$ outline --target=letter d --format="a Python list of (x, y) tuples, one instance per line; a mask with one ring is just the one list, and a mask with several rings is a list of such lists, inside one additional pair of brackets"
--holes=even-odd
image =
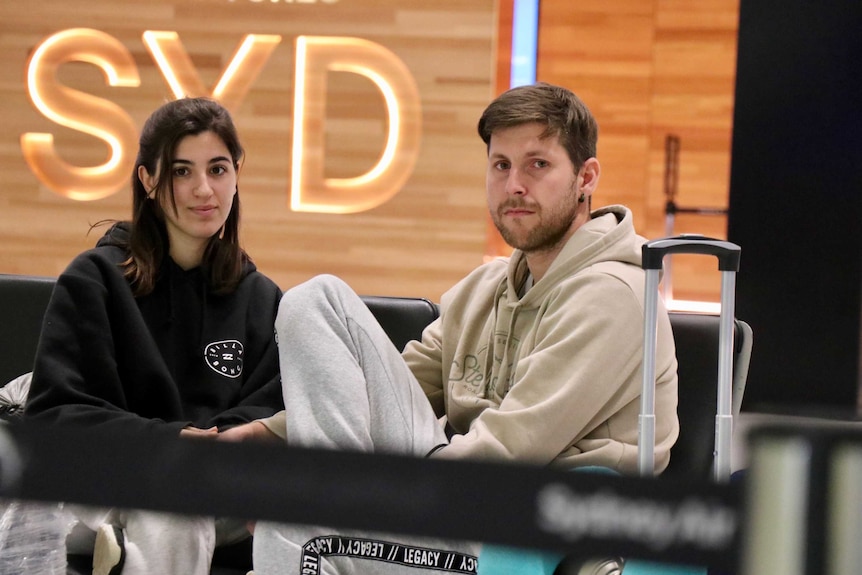
[[(408, 179), (417, 161), (421, 132), (421, 105), (417, 87), (410, 72), (399, 58), (381, 45), (363, 39), (339, 37), (299, 36), (296, 40), (296, 56), (291, 188), (291, 208), (295, 211), (330, 213), (354, 213), (376, 207), (394, 196)], [(326, 92), (326, 74), (330, 71), (352, 72), (369, 78), (381, 90), (388, 113), (388, 131), (386, 143), (379, 161), (369, 172), (353, 178), (324, 178), (324, 135)]]

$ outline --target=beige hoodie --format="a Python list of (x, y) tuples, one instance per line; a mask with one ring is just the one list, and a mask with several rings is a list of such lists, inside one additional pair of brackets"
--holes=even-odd
[[(620, 205), (594, 211), (592, 219), (578, 229), (541, 279), (522, 298), (517, 295), (529, 275), (523, 253), (517, 250), (509, 257), (483, 264), (441, 297), (441, 317), (426, 328), (421, 342), (411, 342), (402, 354), (437, 412), (457, 432), (450, 444), (434, 454), (440, 457), (523, 461), (565, 468), (599, 465), (627, 473), (637, 472), (638, 419), (643, 357), (644, 272), (641, 267), (641, 246), (645, 240), (635, 234), (630, 210)], [(670, 449), (678, 436), (677, 403), (677, 367), (673, 337), (666, 310), (659, 301), (656, 364), (656, 470), (661, 471), (668, 465)]]

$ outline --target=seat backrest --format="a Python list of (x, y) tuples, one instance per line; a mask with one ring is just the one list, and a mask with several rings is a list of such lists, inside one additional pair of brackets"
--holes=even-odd
[(408, 297), (369, 296), (365, 295), (361, 297), (388, 335), (399, 351), (403, 350), (408, 341), (412, 339), (420, 339), (423, 329), (439, 316), (439, 310), (436, 304), (424, 298)]
[(32, 370), (37, 345), (41, 329), (43, 316), (55, 284), (55, 278), (7, 274), (0, 274), (0, 386), (23, 374)]
[[(719, 316), (714, 315), (680, 312), (670, 312), (670, 320), (674, 335), (678, 364), (679, 392), (678, 414), (680, 425), (680, 433), (678, 441), (671, 451), (671, 459), (664, 476), (692, 476), (702, 479), (711, 479), (714, 457), (717, 398), (719, 339)], [(735, 319), (732, 385), (732, 413), (735, 418), (739, 413), (747, 377), (752, 346), (752, 329), (743, 320)]]
[[(57, 278), (11, 274), (0, 274), (0, 386), (25, 373), (31, 372), (41, 329), (43, 317)], [(423, 328), (439, 316), (438, 306), (427, 299), (414, 297), (362, 296), (363, 300), (383, 327), (398, 349), (402, 350), (410, 339), (420, 339)]]

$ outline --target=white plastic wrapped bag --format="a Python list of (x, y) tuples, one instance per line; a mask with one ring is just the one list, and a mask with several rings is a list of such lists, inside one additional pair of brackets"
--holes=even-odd
[(67, 570), (66, 549), (66, 537), (72, 525), (72, 517), (63, 508), (63, 504), (31, 501), (7, 500), (0, 500), (0, 573), (5, 574), (50, 575), (65, 575)]

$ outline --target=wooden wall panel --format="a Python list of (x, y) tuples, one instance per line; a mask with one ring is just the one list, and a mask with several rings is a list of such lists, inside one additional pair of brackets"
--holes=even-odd
[[(59, 70), (60, 83), (119, 105), (141, 126), (148, 114), (172, 94), (140, 37), (145, 30), (176, 30), (204, 85), (212, 88), (245, 34), (280, 34), (283, 38), (234, 115), (248, 153), (240, 178), (243, 215), (242, 241), (261, 269), (286, 288), (320, 272), (339, 274), (362, 293), (423, 296), (434, 298), (482, 261), (485, 237), (484, 149), (474, 124), (492, 94), (496, 13), (494, 0), (345, 0), (305, 3), (234, 0), (47, 0), (37, 3), (0, 3), (0, 85), (2, 133), (0, 137), (0, 273), (58, 274), (75, 254), (91, 246), (102, 230), (86, 235), (90, 224), (106, 218), (127, 219), (131, 206), (127, 187), (102, 200), (78, 203), (51, 192), (31, 173), (22, 156), (18, 138), (24, 132), (51, 132), (62, 157), (76, 166), (95, 165), (105, 162), (107, 151), (101, 140), (51, 123), (30, 104), (24, 85), (27, 56), (49, 35), (68, 28), (94, 27), (117, 38), (132, 53), (142, 80), (138, 88), (108, 87), (99, 69), (87, 63), (68, 63)], [(423, 127), (420, 156), (413, 175), (395, 197), (371, 211), (340, 215), (291, 212), (288, 203), (290, 168), (295, 35), (359, 36), (388, 48), (406, 64), (420, 89)], [(387, 124), (383, 99), (369, 79), (352, 74), (331, 73), (327, 103), (325, 171), (328, 177), (349, 177), (370, 170), (382, 152)]]
[[(120, 105), (140, 125), (151, 110), (172, 95), (140, 38), (144, 30), (177, 30), (205, 86), (212, 87), (245, 33), (281, 34), (283, 38), (235, 114), (249, 154), (240, 180), (244, 212), (243, 241), (261, 268), (285, 288), (322, 271), (341, 275), (360, 292), (426, 296), (434, 299), (494, 250), (505, 251), (486, 214), (484, 200), (484, 148), (475, 133), (475, 122), (489, 99), (507, 87), (513, 0), (344, 0), (307, 4), (242, 0), (133, 0), (117, 4), (108, 0), (48, 0), (35, 4), (0, 2), (0, 85), (2, 133), (0, 141), (0, 272), (57, 274), (75, 254), (93, 244), (99, 231), (87, 236), (88, 225), (101, 219), (128, 217), (129, 201), (127, 189), (99, 201), (72, 202), (43, 187), (24, 162), (18, 139), (23, 132), (51, 131), (64, 158), (77, 166), (103, 162), (107, 151), (100, 141), (49, 122), (32, 107), (23, 88), (27, 55), (49, 34), (72, 27), (93, 26), (118, 38), (133, 54), (142, 79), (139, 88), (111, 88), (93, 65), (77, 63), (60, 68), (60, 82)], [(738, 0), (580, 0), (541, 0), (537, 77), (575, 89), (592, 108), (600, 123), (599, 155), (604, 171), (595, 204), (625, 203), (634, 209), (638, 231), (650, 238), (665, 235), (663, 176), (665, 135), (676, 133), (682, 138), (678, 203), (693, 206), (727, 207)], [(295, 213), (288, 208), (291, 144), (294, 37), (299, 34), (346, 35), (367, 38), (392, 50), (406, 63), (417, 82), (422, 100), (423, 135), (419, 163), (401, 193), (371, 211), (345, 215)], [(334, 72), (327, 101), (326, 172), (331, 177), (349, 177), (370, 168), (384, 141), (386, 121), (380, 96), (367, 78)], [(677, 297), (717, 300), (718, 286), (710, 261), (674, 259), (674, 286)], [(725, 237), (725, 217), (679, 215), (674, 230)]]
[[(678, 188), (676, 202), (681, 206), (727, 209), (729, 199), (730, 162), (739, 0), (659, 0), (657, 4), (650, 134), (649, 177), (646, 234), (650, 237), (664, 235), (664, 190), (665, 138), (668, 133), (680, 137)], [(674, 295), (689, 299), (719, 301), (720, 276), (714, 259), (692, 256), (674, 256), (672, 264)], [(727, 216), (680, 214), (675, 219), (673, 233), (699, 233), (723, 239), (727, 237)]]
[[(537, 79), (568, 86), (581, 96), (596, 115), (600, 126), (598, 155), (603, 169), (599, 190), (594, 197), (595, 206), (622, 202), (633, 209), (638, 232), (652, 239), (665, 235), (664, 150), (666, 134), (677, 134), (681, 139), (678, 203), (685, 206), (726, 208), (728, 199), (729, 165), (735, 71), (738, 0), (707, 0), (692, 2), (685, 0), (610, 0), (594, 1), (541, 0)], [(718, 301), (718, 275), (715, 264), (706, 257), (673, 256), (673, 294), (679, 298)], [(700, 233), (725, 239), (727, 219), (723, 216), (678, 215), (675, 222), (673, 233)]]

